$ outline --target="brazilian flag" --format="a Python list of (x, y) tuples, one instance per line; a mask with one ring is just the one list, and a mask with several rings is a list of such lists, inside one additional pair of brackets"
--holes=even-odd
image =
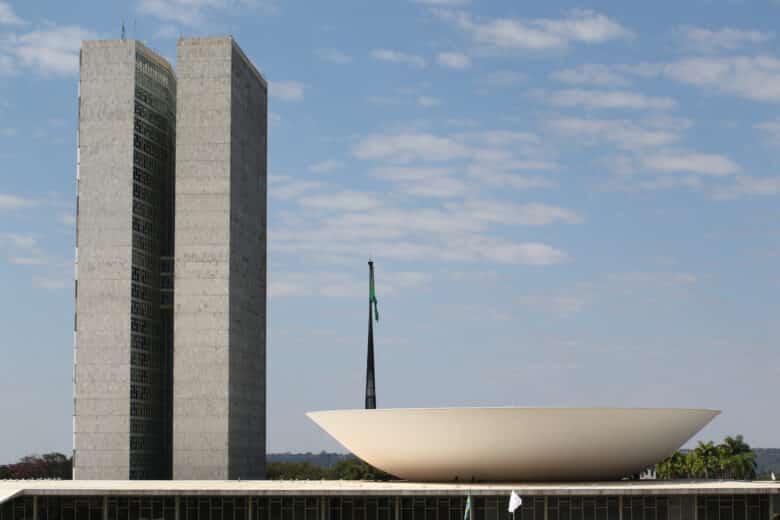
[(378, 301), (376, 295), (375, 285), (374, 278), (373, 263), (371, 263), (370, 278), (369, 301), (370, 304), (373, 304), (374, 308), (375, 319), (378, 323), (379, 318), (378, 309)]

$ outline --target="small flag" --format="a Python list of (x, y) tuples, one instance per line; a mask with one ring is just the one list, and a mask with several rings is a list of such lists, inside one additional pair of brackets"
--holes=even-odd
[(513, 490), (510, 495), (508, 509), (509, 513), (514, 513), (516, 509), (522, 505), (522, 498), (517, 495), (517, 493)]
[(467, 496), (467, 498), (464, 513), (464, 520), (470, 520), (471, 514), (471, 506), (472, 508), (471, 501), (471, 496)]
[(369, 302), (374, 305), (375, 320), (378, 322), (379, 318), (378, 311), (378, 303), (376, 295), (374, 280), (373, 262), (369, 262), (370, 268), (370, 287)]

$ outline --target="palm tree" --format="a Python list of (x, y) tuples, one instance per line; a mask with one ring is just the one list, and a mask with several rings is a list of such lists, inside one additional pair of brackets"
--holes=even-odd
[(744, 442), (742, 434), (735, 437), (726, 437), (723, 443), (717, 447), (721, 455), (721, 466), (724, 478), (745, 479), (754, 479), (756, 475), (756, 456), (748, 444)]
[(679, 451), (677, 451), (658, 465), (656, 471), (656, 478), (666, 480), (685, 478), (689, 477), (689, 474), (685, 455)]
[(708, 479), (717, 476), (720, 468), (720, 463), (721, 457), (718, 449), (712, 441), (706, 442), (699, 441), (698, 445), (693, 451), (688, 454), (688, 458), (692, 476), (696, 478), (701, 478)]

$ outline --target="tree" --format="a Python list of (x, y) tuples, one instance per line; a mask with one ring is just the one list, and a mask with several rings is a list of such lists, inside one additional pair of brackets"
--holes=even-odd
[(274, 480), (318, 480), (327, 479), (328, 470), (312, 464), (308, 462), (276, 462), (267, 464), (266, 471), (268, 478)]
[(726, 437), (721, 445), (718, 446), (721, 458), (721, 468), (723, 478), (742, 479), (754, 479), (756, 476), (756, 455), (752, 450), (748, 444), (744, 442), (742, 434), (735, 437)]
[(72, 478), (72, 460), (64, 454), (54, 452), (42, 455), (29, 455), (21, 458), (16, 463), (5, 466), (0, 466), (0, 478), (21, 479), (38, 479), (42, 478), (59, 479), (67, 480)]
[(688, 461), (685, 454), (677, 450), (674, 454), (657, 465), (656, 472), (656, 478), (664, 480), (671, 480), (675, 479), (688, 478), (690, 474)]
[(659, 479), (697, 478), (711, 479), (715, 478), (726, 479), (755, 479), (757, 470), (756, 454), (744, 440), (742, 435), (727, 436), (722, 443), (716, 446), (713, 442), (700, 442), (695, 449), (686, 453), (676, 452), (656, 466), (656, 474)]
[(379, 480), (383, 481), (396, 479), (394, 477), (372, 466), (358, 458), (354, 457), (340, 461), (331, 469), (333, 479), (350, 480)]
[(266, 472), (269, 479), (294, 480), (390, 480), (395, 478), (377, 469), (354, 456), (350, 457), (340, 461), (331, 468), (325, 468), (306, 462), (276, 462), (267, 464)]
[(721, 466), (721, 455), (719, 450), (712, 441), (704, 442), (700, 441), (695, 449), (687, 455), (690, 461), (691, 476), (695, 478), (701, 478), (708, 479), (718, 477)]

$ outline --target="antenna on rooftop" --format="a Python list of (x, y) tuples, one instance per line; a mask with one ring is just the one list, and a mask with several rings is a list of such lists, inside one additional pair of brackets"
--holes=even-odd
[(121, 40), (126, 40), (126, 33), (124, 20), (122, 20), (121, 31)]

